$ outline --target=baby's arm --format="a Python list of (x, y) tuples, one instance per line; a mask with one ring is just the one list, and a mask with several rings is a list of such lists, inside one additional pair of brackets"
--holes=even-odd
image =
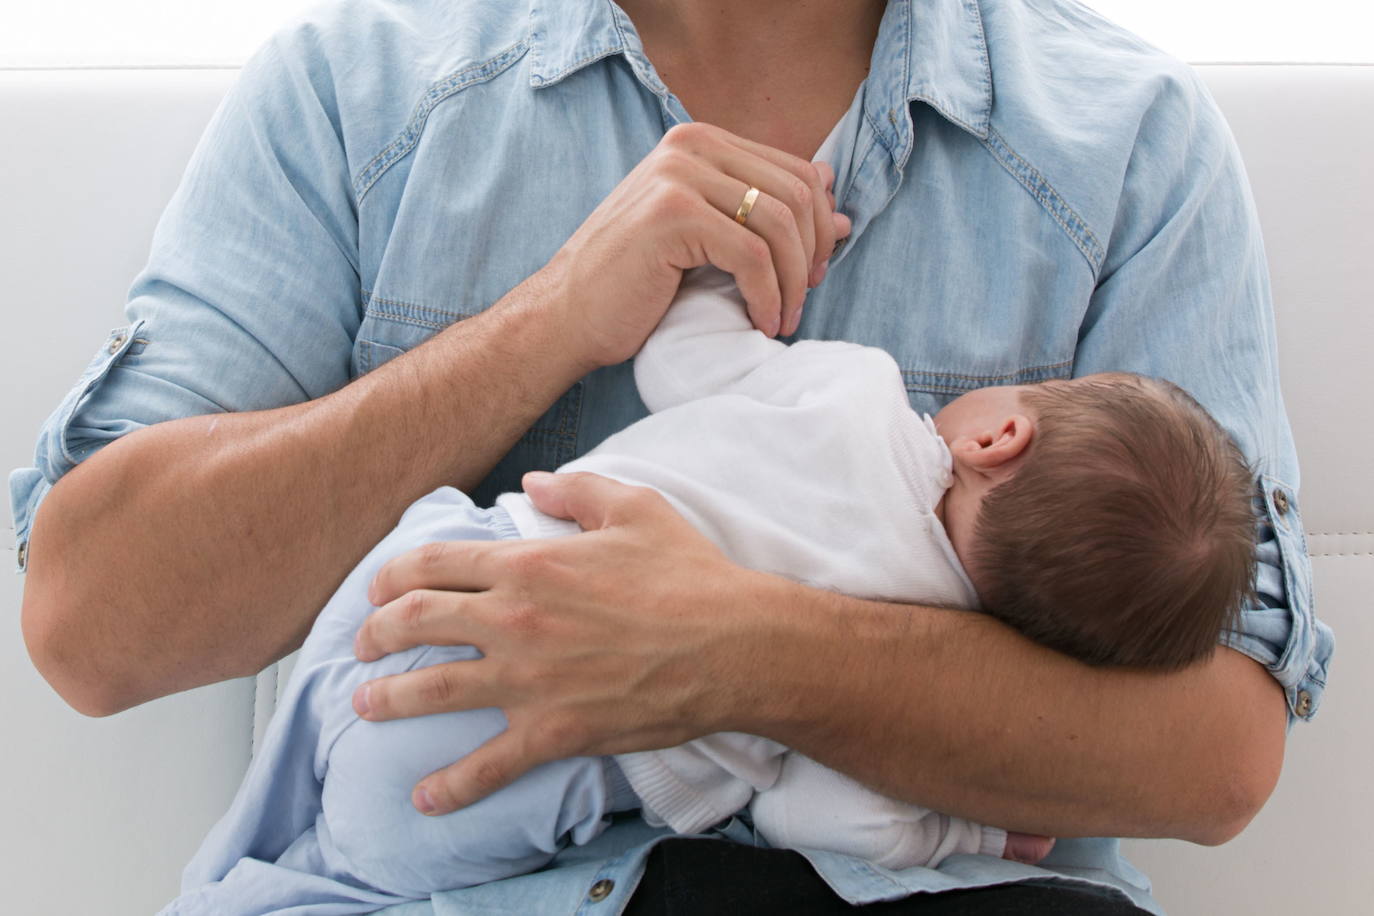
[(656, 330), (651, 334), (635, 359), (635, 377), (641, 398), (652, 413), (681, 403), (719, 393), (771, 358), (787, 350), (787, 346), (753, 328), (746, 311), (746, 305), (730, 275), (710, 266), (685, 271), (679, 292)]
[(882, 796), (852, 779), (794, 751), (786, 755), (779, 778), (772, 787), (757, 793), (749, 809), (758, 832), (775, 847), (820, 849), (854, 855), (895, 871), (918, 866), (935, 867), (954, 854), (977, 854), (995, 856), (1034, 864), (1045, 857), (1053, 845), (1053, 839), (1009, 832)]

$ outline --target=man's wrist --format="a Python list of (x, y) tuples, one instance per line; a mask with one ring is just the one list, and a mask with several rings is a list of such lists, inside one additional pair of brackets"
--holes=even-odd
[(853, 647), (839, 622), (841, 603), (852, 600), (826, 590), (812, 588), (778, 576), (748, 571), (734, 605), (740, 615), (730, 641), (733, 659), (728, 688), (731, 707), (723, 711), (723, 730), (741, 731), (789, 742), (791, 738), (823, 727), (830, 707), (839, 701), (840, 688), (835, 674)]
[(551, 351), (561, 360), (567, 360), (569, 369), (578, 378), (617, 361), (604, 356), (586, 332), (586, 309), (578, 294), (578, 289), (568, 268), (567, 258), (561, 251), (547, 264), (520, 284), (503, 302), (523, 322), (527, 322), (548, 340)]

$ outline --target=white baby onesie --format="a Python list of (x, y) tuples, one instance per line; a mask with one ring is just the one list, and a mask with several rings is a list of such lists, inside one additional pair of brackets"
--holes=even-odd
[[(857, 597), (949, 607), (974, 608), (977, 598), (934, 511), (950, 481), (951, 457), (930, 419), (911, 410), (899, 367), (884, 350), (844, 342), (802, 341), (789, 346), (753, 330), (733, 278), (710, 266), (689, 271), (670, 310), (635, 359), (639, 395), (653, 413), (559, 470), (595, 472), (630, 484), (653, 487), (736, 563)], [(616, 757), (651, 818), (684, 833), (697, 832), (752, 804), (756, 826), (773, 845), (818, 848), (857, 855), (887, 866), (934, 865), (950, 852), (1001, 854), (1006, 834), (888, 799), (766, 738), (723, 732), (670, 748)], [(522, 493), (499, 497), (524, 537), (544, 537), (576, 531), (574, 523), (543, 516)]]

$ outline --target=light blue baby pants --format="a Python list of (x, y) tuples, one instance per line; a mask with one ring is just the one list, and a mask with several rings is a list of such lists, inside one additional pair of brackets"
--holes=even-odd
[(358, 719), (350, 704), (355, 689), (365, 681), (439, 663), (481, 657), (473, 646), (418, 647), (365, 664), (354, 657), (354, 635), (373, 608), (366, 596), (371, 579), (388, 560), (430, 541), (518, 539), (519, 535), (504, 509), (480, 509), (462, 492), (445, 486), (411, 505), (397, 526), (349, 575), (318, 617), (308, 637), (264, 739), (226, 816), (215, 826), (184, 873), (181, 894), (163, 913), (226, 916), (280, 912), (332, 916), (369, 912), (398, 902), (537, 870), (569, 842), (584, 844), (603, 830), (610, 812), (638, 807), (637, 800), (610, 758), (575, 758), (542, 765), (479, 803), (441, 817), (422, 816), (411, 804), (411, 792), (422, 777), (453, 762), (507, 727), (503, 713), (493, 708), (374, 723)]

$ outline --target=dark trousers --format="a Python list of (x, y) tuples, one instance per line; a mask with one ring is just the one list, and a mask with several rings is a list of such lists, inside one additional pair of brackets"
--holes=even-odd
[(1090, 890), (1038, 884), (1021, 884), (935, 894), (920, 894), (903, 899), (854, 907), (835, 895), (800, 854), (789, 850), (763, 849), (715, 840), (676, 838), (661, 842), (651, 851), (643, 878), (625, 912), (625, 916), (830, 916), (834, 914), (873, 916), (1040, 916), (1139, 916), (1147, 911)]

